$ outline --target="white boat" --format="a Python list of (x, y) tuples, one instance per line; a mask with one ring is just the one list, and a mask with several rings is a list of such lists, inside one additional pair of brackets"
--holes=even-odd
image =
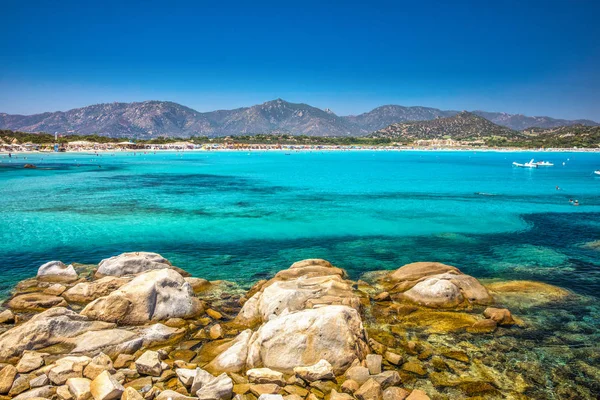
[(538, 166), (534, 161), (534, 159), (531, 159), (530, 162), (525, 163), (521, 163), (513, 162), (513, 166), (523, 168), (537, 168)]
[(600, 170), (596, 170), (595, 169), (594, 174), (600, 176)]
[(534, 163), (538, 166), (554, 166), (554, 164), (550, 162), (546, 161), (539, 161)]

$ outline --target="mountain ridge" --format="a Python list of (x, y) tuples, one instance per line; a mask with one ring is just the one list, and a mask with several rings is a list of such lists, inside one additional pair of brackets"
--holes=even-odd
[[(147, 138), (162, 136), (188, 137), (193, 136), (229, 136), (264, 133), (281, 133), (314, 136), (365, 136), (396, 123), (412, 121), (426, 121), (458, 115), (458, 111), (416, 106), (384, 105), (359, 115), (339, 116), (329, 109), (324, 110), (304, 103), (291, 103), (281, 99), (275, 99), (261, 104), (233, 109), (200, 112), (175, 102), (155, 100), (127, 103), (123, 102), (103, 103), (69, 110), (27, 115), (0, 113), (0, 128), (26, 132), (43, 132), (67, 134), (97, 134), (105, 136)], [(597, 122), (589, 120), (567, 120), (548, 117), (530, 117), (520, 114), (511, 114), (476, 110), (471, 112), (496, 124), (516, 130), (538, 127), (546, 129), (572, 125), (600, 126)]]

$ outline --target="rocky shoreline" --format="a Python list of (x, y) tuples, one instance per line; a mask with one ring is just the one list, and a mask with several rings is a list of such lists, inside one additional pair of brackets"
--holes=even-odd
[(98, 265), (66, 265), (56, 260), (40, 266), (37, 277), (20, 282), (0, 313), (0, 398), (80, 400), (148, 399), (255, 400), (374, 400), (482, 398), (553, 398), (596, 398), (600, 373), (598, 348), (590, 348), (584, 358), (574, 349), (568, 363), (577, 363), (571, 368), (545, 366), (536, 346), (565, 345), (580, 340), (560, 333), (541, 334), (548, 328), (540, 319), (549, 310), (583, 300), (563, 289), (538, 282), (520, 281), (480, 281), (449, 265), (432, 262), (411, 263), (395, 270), (367, 273), (357, 281), (350, 280), (345, 271), (320, 258), (300, 261), (246, 291), (231, 282), (207, 280), (191, 276), (156, 253), (124, 253), (101, 261)]

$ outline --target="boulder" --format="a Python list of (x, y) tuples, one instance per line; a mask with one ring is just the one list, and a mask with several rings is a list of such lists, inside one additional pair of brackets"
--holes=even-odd
[(15, 317), (12, 311), (7, 309), (1, 312), (0, 313), (0, 324), (11, 323), (12, 323), (15, 321)]
[(13, 397), (17, 395), (30, 389), (29, 381), (29, 377), (26, 375), (22, 375), (18, 374), (15, 378), (8, 394), (9, 397)]
[(275, 371), (268, 368), (254, 368), (248, 370), (246, 374), (250, 383), (259, 384), (276, 384), (280, 386), (284, 386), (285, 382), (282, 372)]
[(51, 399), (55, 396), (56, 388), (51, 386), (45, 386), (33, 389), (32, 389), (20, 394), (12, 399), (16, 400), (43, 399)]
[(205, 367), (208, 371), (215, 372), (239, 372), (245, 369), (248, 352), (248, 345), (253, 333), (250, 329), (247, 329), (242, 332), (234, 339), (225, 343), (217, 348), (218, 352), (217, 354)]
[(91, 362), (91, 358), (84, 356), (69, 356), (58, 359), (48, 372), (48, 376), (54, 385), (63, 385), (70, 378), (78, 378), (82, 377), (84, 368)]
[(383, 391), (388, 387), (398, 385), (401, 381), (401, 377), (397, 371), (385, 371), (370, 377), (380, 384)]
[(320, 380), (330, 380), (335, 378), (335, 376), (332, 365), (326, 360), (322, 359), (314, 365), (303, 367), (295, 367), (293, 370), (296, 376), (308, 382), (312, 382)]
[(382, 400), (383, 396), (382, 390), (380, 384), (373, 379), (368, 379), (353, 395), (359, 400)]
[(91, 380), (95, 379), (101, 372), (106, 371), (110, 373), (114, 373), (116, 372), (113, 366), (112, 359), (111, 361), (110, 357), (103, 353), (101, 353), (94, 357), (91, 361), (85, 368), (83, 372), (83, 376)]
[(107, 296), (101, 297), (88, 304), (80, 314), (96, 319), (130, 325), (146, 323), (150, 321), (165, 320), (176, 317), (187, 318), (197, 315), (202, 312), (202, 304), (194, 295), (192, 288), (179, 273), (171, 269), (157, 269), (139, 275), (133, 280)]
[[(104, 276), (118, 276), (133, 275), (153, 270), (169, 268), (167, 269), (175, 268), (169, 261), (157, 253), (145, 252), (132, 252), (130, 253), (124, 253), (107, 259), (103, 259), (99, 264), (98, 269), (96, 273), (96, 277), (100, 278)], [(184, 271), (177, 269), (179, 271), (187, 275)]]
[(11, 329), (0, 335), (0, 362), (5, 361), (13, 360), (20, 355), (26, 350), (33, 350), (67, 342), (71, 339), (88, 331), (99, 331), (105, 329), (113, 328), (114, 324), (104, 322), (92, 321), (85, 316), (81, 315), (62, 307), (55, 307), (34, 316), (30, 320)]
[(155, 351), (148, 350), (141, 356), (135, 361), (136, 368), (138, 372), (142, 375), (146, 375), (153, 376), (157, 377), (161, 375), (162, 371), (161, 360), (157, 352)]
[(50, 381), (46, 374), (42, 374), (40, 375), (35, 377), (29, 381), (29, 385), (31, 388), (35, 388), (45, 386), (50, 384)]
[(33, 351), (25, 351), (23, 354), (16, 367), (19, 373), (27, 373), (36, 370), (44, 365), (44, 357), (48, 353), (41, 353)]
[(125, 389), (111, 374), (106, 371), (104, 371), (93, 380), (90, 385), (90, 391), (94, 399), (95, 400), (115, 400), (120, 398)]
[(55, 283), (43, 290), (43, 293), (46, 294), (57, 296), (59, 296), (66, 290), (66, 286), (63, 285), (59, 283)]
[(195, 393), (210, 382), (216, 378), (208, 372), (200, 368), (196, 368), (196, 373), (194, 377), (190, 391), (191, 393)]
[(38, 311), (58, 306), (63, 307), (67, 306), (67, 302), (62, 297), (41, 293), (37, 293), (28, 293), (15, 296), (8, 303), (8, 307), (14, 310), (25, 311)]
[(107, 276), (92, 282), (81, 282), (68, 289), (63, 293), (63, 297), (69, 302), (84, 303), (88, 303), (98, 298), (109, 295), (112, 292), (116, 290), (125, 284), (131, 281), (131, 278)]
[(430, 262), (419, 262), (405, 265), (397, 270), (386, 275), (382, 282), (393, 299), (407, 300), (414, 303), (434, 308), (452, 308), (474, 304), (490, 304), (493, 300), (485, 287), (474, 278), (461, 272), (458, 268), (440, 263)]
[(197, 372), (195, 369), (177, 368), (175, 371), (177, 375), (180, 382), (185, 386), (189, 388), (192, 384)]
[(196, 391), (196, 395), (199, 400), (231, 400), (233, 393), (233, 382), (228, 375), (224, 373), (205, 384), (198, 390)]
[(66, 381), (67, 387), (72, 395), (74, 400), (88, 400), (92, 398), (92, 393), (91, 395), (90, 389), (91, 381), (86, 378), (71, 378)]
[(5, 366), (0, 371), (0, 394), (7, 394), (10, 390), (17, 374), (17, 370), (14, 366), (9, 364)]
[(76, 281), (78, 277), (77, 273), (72, 265), (67, 266), (60, 261), (51, 261), (40, 266), (37, 273), (37, 279), (42, 281), (61, 282), (71, 282)]
[(497, 324), (502, 326), (513, 325), (515, 324), (515, 320), (513, 318), (511, 313), (508, 309), (488, 307), (484, 311), (483, 315), (487, 318), (492, 320), (496, 322)]
[(347, 369), (344, 375), (349, 380), (355, 381), (360, 385), (364, 384), (370, 377), (368, 368), (361, 366), (354, 366)]
[(247, 368), (268, 367), (286, 373), (292, 373), (295, 367), (311, 365), (323, 359), (331, 364), (335, 373), (340, 373), (347, 369), (356, 358), (363, 359), (368, 351), (365, 334), (359, 313), (353, 308), (338, 305), (322, 306), (317, 309), (308, 309), (287, 314), (272, 319), (263, 325), (253, 334), (248, 347)]
[(184, 277), (185, 281), (189, 283), (196, 294), (197, 293), (198, 293), (206, 290), (210, 288), (212, 285), (208, 280), (200, 278), (192, 277)]
[(131, 387), (127, 387), (129, 388), (126, 388), (122, 395), (121, 400), (144, 400), (144, 398), (138, 391)]

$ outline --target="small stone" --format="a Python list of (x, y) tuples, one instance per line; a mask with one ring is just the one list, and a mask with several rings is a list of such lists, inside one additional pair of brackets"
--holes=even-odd
[(278, 394), (281, 389), (282, 388), (278, 385), (274, 384), (258, 384), (254, 385), (251, 385), (250, 388), (251, 393), (258, 397), (263, 394)]
[(234, 384), (233, 388), (233, 392), (239, 395), (242, 395), (247, 393), (250, 391), (250, 387), (251, 385), (247, 383), (242, 383), (244, 384)]
[[(153, 399), (156, 400), (196, 400), (196, 397), (190, 397), (172, 390), (166, 390), (161, 392)], [(145, 399), (149, 399), (148, 395), (147, 397), (146, 395)], [(149, 391), (148, 394), (150, 393)]]
[(91, 382), (90, 389), (92, 395), (95, 400), (115, 400), (120, 398), (125, 389), (108, 371), (103, 371)]
[(375, 375), (381, 373), (382, 369), (381, 370), (382, 356), (378, 354), (368, 354), (366, 357), (366, 361), (368, 370), (371, 375)]
[(327, 380), (334, 379), (335, 377), (332, 365), (326, 360), (322, 359), (314, 365), (303, 367), (295, 367), (294, 372), (297, 376), (306, 381), (311, 382), (321, 380)]
[(184, 386), (189, 387), (191, 386), (193, 382), (196, 375), (196, 370), (181, 368), (177, 368), (175, 371), (180, 381)]
[(407, 400), (430, 400), (430, 397), (423, 391), (418, 389), (414, 389), (406, 399)]
[(13, 384), (15, 378), (17, 374), (17, 370), (14, 366), (9, 364), (4, 367), (0, 372), (0, 394), (5, 394), (9, 392)]
[(11, 323), (12, 323), (15, 321), (15, 317), (12, 311), (7, 309), (7, 310), (1, 312), (0, 315), (0, 324)]
[(384, 356), (385, 360), (394, 365), (398, 365), (401, 364), (403, 359), (402, 356), (396, 353), (389, 351), (385, 351)]
[(206, 314), (207, 314), (212, 318), (216, 320), (219, 320), (223, 318), (222, 314), (219, 312), (215, 310), (209, 308), (206, 310)]
[(84, 367), (91, 362), (91, 358), (84, 356), (67, 356), (56, 361), (54, 366), (49, 370), (48, 375), (49, 379), (56, 385), (63, 385), (70, 378), (82, 377)]
[(284, 396), (283, 399), (286, 400), (304, 400), (304, 397), (302, 397), (296, 394), (289, 394), (291, 395)]
[(144, 399), (142, 395), (136, 390), (130, 387), (126, 388), (121, 397), (121, 400), (142, 400)]
[(204, 370), (197, 367), (195, 376), (190, 391), (190, 393), (194, 394), (200, 389), (215, 379), (213, 375)]
[(153, 382), (153, 381), (152, 377), (148, 376), (143, 377), (135, 379), (128, 382), (124, 384), (124, 388), (131, 387), (137, 390), (141, 390), (145, 387), (148, 386), (152, 386)]
[(389, 387), (398, 385), (401, 381), (400, 374), (396, 371), (385, 371), (381, 373), (373, 376), (372, 375), (372, 379), (376, 380), (381, 386), (383, 391), (384, 390)]
[(67, 385), (61, 385), (63, 386), (59, 386), (56, 390), (56, 393), (61, 400), (72, 400), (74, 399)]
[(67, 388), (68, 387), (70, 392), (73, 396), (74, 400), (89, 400), (92, 396), (90, 390), (91, 381), (86, 378), (71, 378), (66, 381)]
[(196, 396), (201, 400), (231, 400), (233, 393), (233, 381), (226, 375), (228, 374), (223, 373), (211, 381), (204, 385), (196, 392)]
[(161, 361), (157, 352), (156, 351), (148, 350), (138, 358), (135, 362), (136, 369), (140, 374), (145, 375), (153, 376), (157, 377), (161, 375), (162, 370)]
[(508, 325), (514, 325), (515, 323), (511, 313), (508, 309), (502, 308), (497, 308), (489, 307), (484, 310), (483, 314), (485, 317), (494, 321), (499, 325), (503, 326)]
[(405, 363), (402, 365), (402, 370), (421, 376), (423, 376), (427, 375), (427, 371), (424, 369), (420, 363), (414, 361), (410, 361)]
[(91, 362), (86, 366), (83, 372), (83, 376), (91, 380), (95, 379), (100, 373), (106, 370), (111, 373), (115, 373), (116, 372), (113, 366), (112, 359), (111, 361), (110, 357), (103, 353), (101, 353), (93, 358)]
[(380, 293), (373, 298), (376, 301), (389, 301), (390, 299), (390, 293), (385, 291)]
[(470, 361), (469, 357), (465, 352), (461, 351), (449, 351), (442, 353), (443, 356), (451, 359), (465, 363), (467, 363)]
[(380, 385), (373, 379), (368, 379), (353, 395), (359, 400), (382, 400), (382, 390)]
[[(51, 386), (45, 386), (33, 389), (20, 394), (12, 399), (14, 400), (31, 400), (50, 399), (54, 398), (56, 393), (57, 393), (57, 389)], [(68, 394), (68, 389), (66, 389), (66, 390)]]
[(472, 333), (493, 333), (497, 328), (497, 322), (491, 319), (484, 319), (486, 320), (481, 320), (476, 322), (470, 327), (467, 328), (467, 332)]
[(387, 349), (387, 347), (381, 343), (377, 341), (372, 338), (369, 339), (369, 344), (373, 350), (376, 354), (384, 354)]
[(263, 394), (259, 396), (258, 400), (283, 400), (283, 396), (282, 396), (278, 394)]
[(209, 330), (209, 337), (214, 340), (221, 338), (223, 335), (223, 330), (221, 325), (219, 324), (214, 324)]
[(283, 388), (283, 389), (286, 393), (300, 396), (300, 397), (304, 398), (308, 395), (309, 391), (305, 388), (293, 385), (288, 385)]
[(58, 283), (55, 283), (50, 286), (44, 290), (43, 289), (43, 293), (56, 296), (60, 296), (66, 289), (66, 287), (65, 286)]
[(348, 394), (353, 395), (360, 387), (360, 385), (355, 381), (351, 379), (348, 379), (342, 383), (341, 387), (341, 391)]
[(135, 356), (128, 354), (119, 354), (113, 364), (114, 368), (116, 369), (120, 369), (129, 366), (131, 362), (135, 360)]
[(37, 376), (29, 381), (29, 385), (31, 388), (35, 388), (45, 386), (51, 383), (50, 382), (50, 381), (46, 374), (42, 374), (38, 376)]
[(370, 377), (369, 371), (366, 367), (360, 366), (356, 366), (354, 367), (350, 367), (345, 373), (346, 378), (356, 381), (360, 385), (364, 384)]
[(405, 400), (409, 395), (411, 393), (404, 389), (396, 387), (390, 387), (386, 389), (385, 389), (383, 393), (383, 400)]
[(44, 365), (44, 358), (42, 358), (48, 354), (46, 353), (40, 353), (33, 351), (25, 351), (22, 357), (19, 361), (16, 368), (19, 373), (25, 373), (30, 372), (39, 368)]
[(284, 386), (285, 384), (284, 378), (282, 373), (268, 368), (255, 368), (247, 371), (246, 375), (247, 375), (249, 382), (256, 384), (275, 384), (279, 386)]
[(346, 393), (338, 393), (334, 388), (330, 393), (330, 400), (351, 400), (355, 399), (350, 395)]
[(30, 389), (29, 381), (29, 377), (26, 375), (17, 375), (9, 392), (8, 391), (8, 395), (12, 397), (24, 392)]

